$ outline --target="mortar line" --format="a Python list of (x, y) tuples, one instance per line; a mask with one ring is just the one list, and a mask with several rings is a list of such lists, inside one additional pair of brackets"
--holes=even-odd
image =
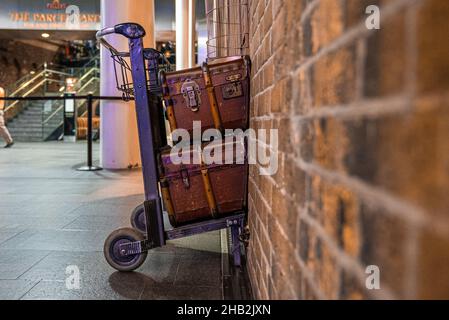
[(306, 162), (301, 159), (297, 159), (293, 158), (297, 165), (307, 173), (313, 175), (317, 175), (328, 181), (340, 184), (347, 186), (367, 202), (376, 206), (380, 206), (384, 208), (392, 211), (391, 213), (411, 222), (418, 225), (422, 225), (426, 223), (427, 218), (424, 211), (420, 208), (409, 203), (402, 199), (397, 198), (384, 190), (367, 184), (358, 178), (343, 175), (323, 168), (315, 164)]
[[(292, 70), (292, 75), (296, 75), (300, 72), (310, 67), (323, 57), (334, 52), (339, 49), (350, 43), (359, 37), (364, 37), (377, 31), (378, 30), (370, 30), (366, 28), (364, 21), (346, 31), (342, 36), (331, 43), (327, 46), (318, 51), (316, 54), (305, 61), (296, 70)], [(388, 4), (381, 7), (381, 10), (383, 19), (387, 19), (392, 17), (399, 11), (404, 7), (418, 1), (423, 1), (421, 0), (398, 0)]]
[[(319, 223), (314, 219), (307, 213), (302, 215), (302, 220), (306, 223), (312, 228), (313, 228), (322, 241), (326, 243), (331, 254), (335, 259), (341, 267), (351, 272), (351, 274), (355, 276), (363, 287), (364, 287), (366, 279), (366, 275), (360, 263), (357, 259), (350, 256), (344, 251), (339, 248), (329, 236)], [(391, 290), (391, 289), (384, 285), (382, 288), (382, 292), (375, 291), (369, 291), (374, 298), (379, 299), (385, 299), (389, 300), (394, 299), (395, 296)]]

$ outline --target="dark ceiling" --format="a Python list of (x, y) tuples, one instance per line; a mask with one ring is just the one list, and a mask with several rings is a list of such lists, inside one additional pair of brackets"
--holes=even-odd
[(12, 30), (0, 29), (0, 39), (7, 39), (36, 40), (43, 39), (41, 36), (42, 33), (47, 33), (51, 35), (49, 39), (54, 40), (84, 40), (95, 39), (95, 31), (67, 31), (51, 30), (47, 31), (43, 30)]

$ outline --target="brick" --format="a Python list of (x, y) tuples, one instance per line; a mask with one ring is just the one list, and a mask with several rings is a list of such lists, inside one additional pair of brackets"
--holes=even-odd
[(273, 85), (274, 75), (275, 68), (274, 67), (273, 60), (269, 60), (271, 61), (268, 61), (264, 68), (264, 80), (265, 88), (269, 87), (269, 86)]
[(348, 139), (348, 151), (345, 156), (344, 161), (344, 165), (346, 172), (353, 176), (356, 176), (369, 183), (374, 183), (380, 162), (374, 160), (377, 158), (377, 150), (378, 134), (377, 120), (361, 119), (360, 120), (350, 121), (346, 121), (344, 124)]
[(309, 237), (309, 226), (305, 222), (300, 220), (299, 229), (299, 247), (298, 245), (299, 251), (299, 255), (302, 260), (306, 263), (308, 262), (309, 256), (309, 242), (310, 244)]
[(371, 36), (367, 40), (364, 80), (364, 95), (369, 98), (374, 97), (398, 94), (405, 90), (406, 62), (406, 27), (404, 14), (402, 14), (386, 21), (382, 21), (382, 26), (380, 30), (373, 31)]
[(359, 203), (357, 197), (349, 190), (343, 187), (328, 184), (324, 184), (321, 198), (323, 214), (323, 225), (328, 235), (332, 237), (337, 245), (347, 254), (355, 258), (358, 258), (360, 250), (359, 210)]
[(354, 62), (356, 58), (356, 54), (355, 45), (347, 48), (343, 48), (339, 50), (321, 58), (313, 67), (313, 78), (312, 86), (313, 90), (314, 106), (328, 106), (346, 104), (350, 103), (355, 99), (356, 77), (356, 71)]
[(326, 244), (322, 241), (318, 239), (315, 250), (318, 252), (316, 255), (320, 262), (314, 276), (320, 291), (327, 299), (338, 299), (339, 293), (339, 269), (338, 264), (336, 260)]
[(417, 36), (417, 50), (418, 60), (417, 73), (418, 89), (419, 93), (439, 91), (446, 91), (449, 87), (449, 43), (446, 38), (449, 33), (449, 25), (447, 22), (447, 17), (449, 13), (449, 3), (446, 1), (432, 0), (427, 0), (419, 10), (417, 16), (417, 24), (416, 28)]
[(289, 197), (294, 201), (296, 208), (300, 208), (305, 206), (305, 201), (306, 201), (304, 189), (305, 189), (306, 174), (296, 163), (291, 157), (287, 157), (285, 165), (285, 189), (289, 191)]
[(349, 142), (345, 126), (339, 121), (332, 118), (327, 118), (314, 121), (314, 135), (313, 139), (314, 143), (313, 156), (315, 162), (325, 168), (331, 170), (343, 170), (344, 160), (347, 154), (349, 146)]
[(444, 237), (438, 236), (431, 228), (423, 231), (419, 237), (419, 245), (418, 249), (420, 253), (419, 259), (417, 260), (418, 266), (417, 274), (418, 290), (417, 299), (446, 299), (449, 295), (449, 275), (447, 271), (449, 263), (449, 241), (448, 237), (442, 238)]
[(362, 205), (360, 212), (360, 224), (362, 237), (361, 260), (364, 266), (375, 265), (379, 267), (380, 271), (380, 281), (381, 289), (387, 287), (391, 289), (398, 296), (403, 296), (406, 294), (405, 290), (408, 279), (405, 278), (406, 270), (412, 266), (407, 265), (406, 254), (406, 246), (409, 239), (409, 234), (410, 230), (405, 222), (394, 217), (390, 212), (372, 208), (366, 205)]
[[(285, 39), (285, 35), (287, 31), (286, 18), (286, 12), (285, 10), (281, 10), (279, 14), (275, 19), (273, 23), (272, 32), (272, 43), (274, 48), (276, 48), (284, 44)], [(278, 1), (273, 1), (276, 2)]]
[(312, 40), (312, 52), (317, 53), (321, 49), (342, 35), (344, 30), (343, 9), (339, 1), (331, 0), (324, 0), (319, 2), (318, 6), (314, 11), (311, 18)]
[[(292, 139), (293, 138), (291, 130), (291, 122), (289, 118), (281, 118), (283, 119), (275, 120), (272, 128), (273, 130), (277, 130), (278, 134), (278, 143), (279, 151), (284, 152), (288, 154), (293, 152), (293, 148)], [(270, 133), (268, 131), (267, 136), (267, 140), (270, 136)]]
[(293, 99), (293, 104), (292, 108), (296, 114), (305, 114), (311, 108), (312, 102), (312, 98), (311, 91), (312, 93), (311, 85), (313, 77), (312, 71), (314, 70), (311, 69), (299, 72), (297, 76), (292, 80), (290, 84), (295, 90), (295, 94), (292, 95)]
[(269, 1), (265, 9), (263, 20), (263, 33), (266, 34), (267, 34), (271, 27), (273, 23), (272, 3), (274, 1)]
[(346, 300), (356, 300), (369, 299), (370, 295), (368, 291), (358, 280), (350, 271), (342, 270), (340, 274), (340, 286), (339, 299)]
[[(283, 230), (283, 231), (292, 248), (296, 243), (296, 223), (298, 214), (296, 205), (291, 200), (284, 196), (279, 192), (273, 192), (272, 213), (272, 217), (278, 221)], [(269, 221), (268, 224), (272, 224), (272, 221)]]
[(449, 110), (444, 102), (435, 104), (424, 100), (421, 104), (428, 107), (421, 112), (405, 116), (399, 115), (389, 117), (379, 121), (377, 127), (378, 137), (376, 149), (378, 160), (389, 164), (379, 167), (376, 179), (376, 184), (396, 195), (426, 209), (431, 216), (447, 217), (449, 202), (446, 191), (449, 187), (449, 172), (447, 168), (449, 156), (444, 146), (449, 138)]

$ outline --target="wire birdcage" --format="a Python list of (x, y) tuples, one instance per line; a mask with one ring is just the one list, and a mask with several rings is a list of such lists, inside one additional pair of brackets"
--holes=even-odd
[[(175, 66), (170, 63), (163, 54), (153, 49), (144, 49), (145, 67), (147, 74), (147, 87), (148, 91), (159, 96), (161, 93), (161, 84), (159, 80), (159, 72), (163, 71), (168, 72), (175, 71)], [(111, 54), (113, 61), (116, 84), (117, 89), (122, 92), (122, 98), (127, 101), (131, 100), (134, 96), (134, 88), (132, 80), (132, 73), (129, 60), (130, 56), (129, 52), (119, 52), (112, 48), (108, 48)]]
[(242, 56), (248, 54), (249, 44), (249, 7), (248, 0), (206, 0), (206, 14), (208, 33), (207, 49), (208, 59), (215, 59), (236, 56)]

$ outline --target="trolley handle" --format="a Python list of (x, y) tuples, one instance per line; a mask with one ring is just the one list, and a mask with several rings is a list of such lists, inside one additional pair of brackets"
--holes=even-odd
[(109, 42), (104, 39), (105, 35), (115, 34), (119, 34), (129, 39), (135, 39), (142, 38), (146, 35), (144, 28), (140, 25), (136, 23), (122, 23), (112, 27), (105, 28), (101, 30), (96, 33), (96, 37), (100, 44), (101, 44), (108, 49), (113, 52), (119, 54), (118, 50), (113, 47)]

